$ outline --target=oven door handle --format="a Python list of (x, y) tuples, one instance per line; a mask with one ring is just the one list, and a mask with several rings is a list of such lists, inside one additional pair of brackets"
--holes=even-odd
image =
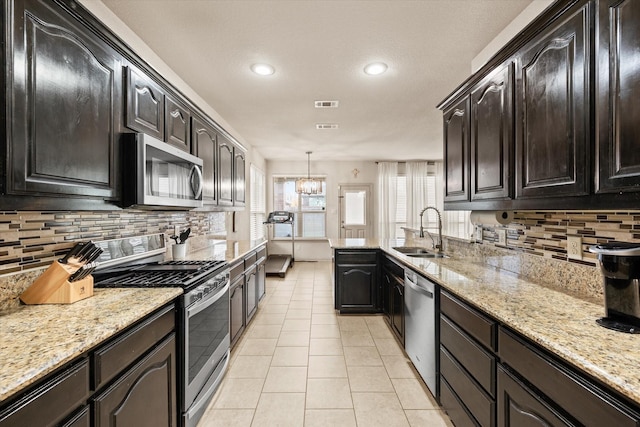
[(189, 307), (187, 309), (187, 316), (191, 317), (195, 315), (204, 310), (216, 302), (226, 294), (229, 291), (230, 285), (228, 281), (227, 281), (226, 285), (221, 289), (213, 296), (207, 296), (207, 298), (203, 300), (198, 301)]

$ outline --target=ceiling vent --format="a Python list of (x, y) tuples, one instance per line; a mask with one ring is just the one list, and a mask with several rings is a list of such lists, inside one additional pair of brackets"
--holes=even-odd
[(330, 123), (317, 123), (316, 125), (316, 129), (320, 130), (331, 129), (338, 129), (339, 125), (338, 124)]
[(338, 108), (339, 104), (339, 100), (328, 100), (324, 101), (315, 101), (315, 108)]

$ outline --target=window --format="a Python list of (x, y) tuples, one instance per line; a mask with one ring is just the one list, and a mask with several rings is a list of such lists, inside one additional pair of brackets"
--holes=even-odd
[[(322, 238), (326, 237), (326, 183), (324, 178), (317, 178), (321, 183), (322, 190), (320, 194), (307, 195), (295, 193), (295, 182), (298, 177), (274, 177), (274, 211), (288, 211), (294, 213), (294, 229), (296, 238)], [(291, 226), (288, 224), (274, 224), (274, 238), (291, 238)]]
[(265, 238), (265, 227), (264, 222), (266, 219), (265, 173), (258, 169), (255, 165), (251, 164), (250, 169), (250, 189), (251, 193), (250, 200), (250, 240), (256, 240)]

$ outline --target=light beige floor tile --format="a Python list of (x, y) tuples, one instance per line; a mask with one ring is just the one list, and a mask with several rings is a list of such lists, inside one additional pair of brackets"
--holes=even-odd
[[(314, 306), (318, 305), (323, 307), (322, 311), (318, 310), (317, 312), (314, 307), (313, 313), (319, 313), (334, 314), (336, 311), (334, 307), (334, 296), (318, 296), (314, 295), (313, 302)], [(325, 308), (324, 306), (327, 306), (331, 308)]]
[(271, 366), (308, 366), (309, 348), (307, 347), (276, 347), (273, 357), (271, 361)]
[(311, 330), (311, 323), (309, 319), (291, 319), (287, 318), (284, 322), (282, 326), (282, 331), (307, 331), (307, 332)]
[(409, 427), (408, 421), (402, 409), (395, 393), (354, 393), (352, 395), (357, 422), (359, 426), (376, 427)]
[(273, 296), (269, 299), (268, 304), (264, 305), (266, 306), (277, 305), (288, 305), (290, 302), (291, 298), (290, 294), (289, 296), (283, 296)]
[(345, 361), (343, 356), (309, 356), (308, 378), (347, 378), (347, 371)]
[(286, 318), (287, 319), (311, 319), (311, 309), (291, 309), (291, 308), (287, 311)]
[(244, 356), (255, 355), (259, 356), (264, 355), (272, 356), (276, 346), (277, 340), (275, 339), (251, 338), (247, 338), (244, 342), (243, 346), (241, 350), (240, 355), (246, 355)]
[(305, 420), (304, 427), (356, 427), (355, 415), (353, 409), (307, 409), (305, 413)]
[(226, 375), (229, 378), (258, 378), (262, 379), (266, 378), (272, 358), (271, 356), (245, 356), (239, 355), (232, 363)]
[(341, 330), (341, 338), (344, 346), (375, 346), (374, 340), (371, 336), (368, 331), (361, 331)]
[(305, 393), (264, 393), (260, 396), (260, 400), (251, 427), (298, 427), (303, 426), (304, 421), (305, 403)]
[(309, 347), (310, 332), (306, 331), (282, 331), (279, 338), (277, 342), (277, 346), (283, 347), (302, 346)]
[(370, 367), (348, 366), (347, 371), (351, 388), (353, 392), (394, 392), (393, 386), (388, 376), (384, 367)]
[(330, 314), (335, 312), (335, 309), (332, 303), (330, 302), (326, 304), (320, 304), (316, 302), (318, 301), (314, 301), (313, 308), (313, 313), (319, 313)]
[(271, 366), (267, 375), (263, 390), (263, 393), (276, 392), (281, 392), (285, 393), (290, 392), (300, 392), (304, 393), (306, 391), (307, 371), (307, 367), (275, 367)]
[(416, 378), (417, 376), (408, 357), (404, 356), (381, 356), (382, 360), (390, 378)]
[(333, 314), (319, 314), (313, 313), (312, 316), (311, 322), (313, 325), (317, 324), (334, 325), (338, 325), (338, 321), (336, 316)]
[(289, 309), (294, 309), (307, 310), (312, 309), (313, 303), (312, 301), (291, 301), (289, 304)]
[(311, 325), (311, 338), (341, 338), (340, 330), (338, 325)]
[(266, 313), (263, 311), (257, 315), (254, 320), (254, 324), (265, 325), (282, 325), (285, 319), (286, 313)]
[(250, 331), (249, 336), (251, 338), (278, 338), (280, 333), (281, 327), (280, 325), (267, 325), (253, 324)]
[(339, 316), (338, 319), (341, 331), (355, 331), (368, 332), (368, 328), (365, 321), (363, 317), (347, 316)]
[(344, 347), (344, 355), (347, 366), (383, 366), (383, 363), (376, 347)]
[(394, 335), (384, 320), (382, 323), (368, 323), (368, 327), (372, 337), (377, 338), (381, 338), (385, 339), (390, 338), (394, 338)]
[(314, 299), (313, 298), (312, 294), (294, 294), (292, 297), (291, 301), (311, 301)]
[(392, 383), (404, 410), (411, 409), (438, 409), (431, 400), (427, 393), (429, 393), (422, 385), (419, 379), (391, 379)]
[(255, 410), (251, 409), (210, 409), (204, 415), (198, 425), (198, 427), (250, 427), (252, 422)]
[(392, 338), (374, 338), (375, 344), (379, 351), (380, 355), (390, 355), (400, 356), (404, 354), (402, 349), (395, 338), (391, 337)]
[(217, 409), (255, 409), (258, 403), (259, 398), (262, 391), (264, 379), (237, 379), (229, 378), (224, 380), (222, 385), (216, 396), (213, 407)]
[(328, 355), (343, 356), (343, 348), (341, 339), (337, 338), (311, 338), (310, 340), (309, 355), (315, 355), (313, 356), (324, 355)]
[(265, 313), (273, 314), (274, 313), (286, 313), (288, 309), (288, 304), (268, 304), (263, 307), (262, 310)]
[(433, 427), (453, 427), (453, 425), (446, 414), (439, 410), (405, 410), (405, 413), (411, 427), (422, 427), (426, 426)]
[(353, 408), (349, 383), (347, 378), (309, 378), (307, 384), (306, 409), (330, 409)]

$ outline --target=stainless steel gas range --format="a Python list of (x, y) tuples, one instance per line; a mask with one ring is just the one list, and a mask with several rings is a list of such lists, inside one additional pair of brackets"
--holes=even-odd
[(118, 263), (111, 259), (108, 252), (104, 259), (111, 265), (109, 269), (100, 269), (94, 274), (96, 287), (182, 287), (185, 293), (177, 300), (178, 384), (178, 391), (181, 425), (185, 427), (196, 426), (223, 377), (229, 362), (230, 345), (229, 324), (229, 269), (226, 261), (161, 261), (165, 254), (164, 240), (159, 234), (160, 241), (154, 237), (154, 244), (141, 243), (152, 235), (96, 243), (106, 251), (115, 247), (111, 252), (117, 254), (125, 247), (131, 255), (117, 256)]

